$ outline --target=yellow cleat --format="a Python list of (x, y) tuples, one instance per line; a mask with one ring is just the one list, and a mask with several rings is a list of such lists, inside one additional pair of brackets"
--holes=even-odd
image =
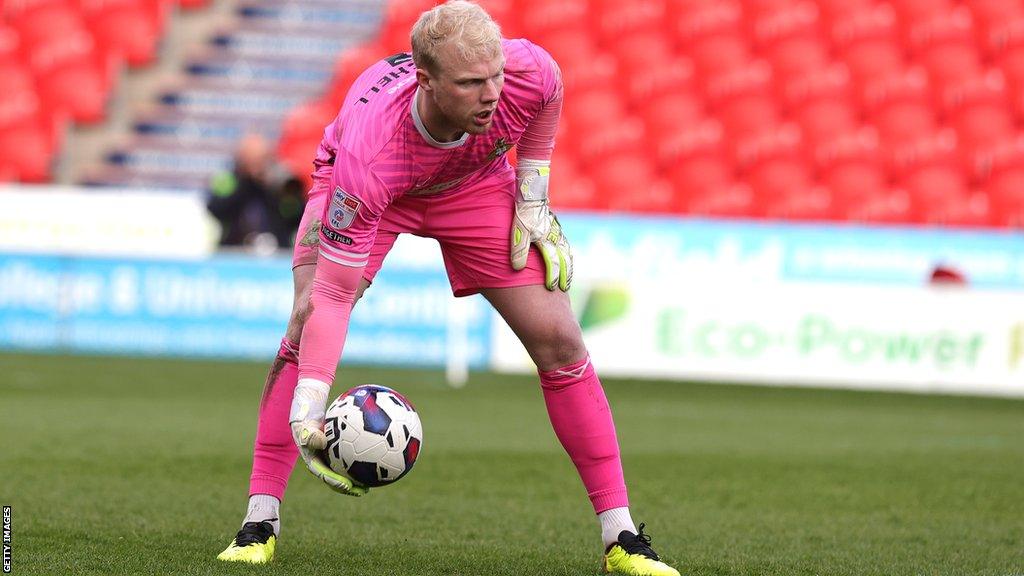
[(620, 574), (630, 576), (680, 576), (679, 572), (661, 561), (659, 557), (650, 546), (651, 541), (650, 536), (643, 532), (645, 524), (641, 523), (639, 529), (639, 535), (624, 531), (620, 533), (617, 542), (609, 546), (603, 560), (603, 572), (609, 574)]
[(247, 522), (237, 534), (229, 546), (217, 556), (218, 560), (230, 562), (243, 562), (255, 564), (265, 564), (271, 561), (275, 552), (276, 538), (273, 532), (273, 528), (269, 521)]

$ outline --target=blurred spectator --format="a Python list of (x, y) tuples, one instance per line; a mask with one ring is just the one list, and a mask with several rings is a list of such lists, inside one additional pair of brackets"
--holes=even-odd
[(274, 161), (269, 143), (259, 134), (248, 134), (240, 140), (235, 156), (233, 170), (218, 173), (211, 178), (207, 208), (222, 226), (221, 245), (228, 246), (246, 245), (267, 248), (291, 245), (304, 209), (304, 196), (301, 182)]

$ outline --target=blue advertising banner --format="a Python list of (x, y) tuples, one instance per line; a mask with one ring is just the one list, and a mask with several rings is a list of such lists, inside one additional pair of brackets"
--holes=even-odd
[(751, 221), (716, 221), (682, 218), (559, 214), (575, 251), (578, 276), (598, 281), (620, 278), (647, 278), (661, 282), (702, 280), (756, 282), (833, 282), (908, 285), (925, 285), (933, 268), (939, 264), (951, 266), (965, 273), (971, 286), (986, 288), (1024, 288), (1024, 234), (986, 230), (960, 230), (928, 228), (785, 224)]
[[(0, 254), (0, 348), (12, 349), (207, 357), (268, 358), (276, 351), (290, 312), (293, 292), (289, 258), (260, 259), (240, 256), (220, 256), (202, 261), (157, 261)], [(468, 344), (469, 366), (482, 368), (489, 359), (490, 319), (487, 303), (477, 296), (456, 304), (439, 260), (435, 266), (404, 267), (399, 264), (385, 268), (354, 310), (344, 356), (344, 362), (397, 365), (444, 366), (453, 306), (461, 306), (466, 332), (457, 336)]]

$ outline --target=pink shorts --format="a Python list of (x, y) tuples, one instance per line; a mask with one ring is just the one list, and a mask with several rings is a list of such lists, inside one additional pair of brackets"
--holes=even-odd
[[(510, 261), (510, 238), (514, 204), (514, 176), (501, 175), (488, 178), (450, 193), (434, 196), (403, 196), (389, 205), (383, 212), (363, 277), (371, 283), (399, 234), (408, 233), (435, 239), (439, 242), (449, 280), (455, 296), (468, 296), (486, 288), (496, 288), (543, 284), (545, 277), (543, 261), (536, 249), (530, 251), (526, 268), (520, 271), (513, 270)], [(296, 239), (292, 267), (316, 263), (318, 252), (319, 228), (328, 194), (326, 187), (311, 196), (306, 206)]]

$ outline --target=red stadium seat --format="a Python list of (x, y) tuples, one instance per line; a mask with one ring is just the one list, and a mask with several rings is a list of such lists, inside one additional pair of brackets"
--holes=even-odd
[(976, 75), (982, 68), (976, 44), (976, 34), (970, 13), (965, 7), (961, 6), (955, 9), (939, 11), (913, 25), (908, 34), (910, 47), (913, 54), (927, 69), (935, 85), (943, 87), (968, 77)]
[(169, 3), (164, 0), (77, 0), (89, 28), (93, 35), (103, 43), (107, 50), (126, 60), (131, 66), (141, 66), (151, 64), (156, 58), (159, 39), (162, 34)]
[(778, 43), (764, 50), (763, 53), (771, 64), (776, 76), (782, 81), (815, 71), (827, 68), (830, 58), (827, 44), (824, 40), (808, 38), (793, 38)]
[(1013, 169), (1004, 171), (989, 182), (986, 189), (991, 202), (992, 217), (997, 225), (1008, 226), (1019, 228), (1024, 228), (1024, 165)]
[(771, 97), (771, 68), (764, 62), (755, 62), (743, 67), (725, 71), (709, 78), (705, 90), (709, 105), (717, 114), (730, 137), (740, 137), (753, 131), (763, 130), (778, 123), (779, 119), (778, 107), (775, 99)]
[(617, 0), (592, 0), (589, 11), (590, 15), (591, 29), (596, 33), (599, 43), (606, 46), (614, 45), (619, 39), (638, 34), (659, 34), (664, 26), (666, 14), (666, 0), (635, 0), (628, 2)]
[(644, 124), (636, 117), (623, 117), (618, 120), (607, 122), (573, 122), (573, 126), (586, 127), (578, 130), (576, 135), (578, 139), (575, 147), (578, 161), (581, 167), (588, 169), (607, 161), (615, 155), (636, 151), (644, 146)]
[(106, 102), (110, 92), (113, 73), (112, 63), (96, 53), (92, 38), (83, 31), (79, 31), (62, 38), (57, 38), (35, 44), (30, 59), (40, 95), (46, 105), (67, 112), (76, 122), (91, 123), (102, 121), (106, 113)]
[(625, 70), (623, 74), (623, 79), (626, 84), (625, 88), (628, 99), (632, 106), (642, 108), (648, 108), (653, 106), (653, 100), (661, 100), (663, 96), (676, 97), (698, 98), (696, 88), (694, 84), (694, 68), (691, 62), (684, 58), (673, 58), (664, 62), (647, 62), (642, 65)]
[(750, 63), (753, 58), (745, 36), (737, 34), (722, 34), (711, 36), (683, 45), (683, 50), (693, 61), (701, 74), (708, 75), (723, 71), (739, 68)]
[(806, 142), (812, 145), (822, 143), (837, 134), (845, 133), (854, 129), (859, 124), (859, 117), (856, 108), (848, 101), (844, 99), (820, 99), (811, 102), (789, 114), (789, 119), (796, 122), (802, 131)]
[(851, 222), (883, 224), (904, 224), (918, 222), (920, 218), (909, 194), (905, 190), (897, 189), (892, 189), (874, 196), (866, 196), (841, 203), (835, 201), (835, 209), (842, 218)]
[(824, 221), (836, 219), (836, 214), (830, 189), (818, 186), (790, 191), (783, 196), (767, 199), (761, 204), (759, 214), (767, 218), (802, 221)]
[(921, 68), (913, 68), (895, 75), (877, 79), (867, 84), (863, 89), (862, 99), (868, 116), (878, 128), (883, 142), (888, 146), (899, 145), (925, 136), (934, 132), (937, 122), (930, 86), (926, 73)]
[(607, 43), (607, 51), (617, 59), (621, 70), (626, 71), (636, 68), (645, 68), (649, 70), (654, 65), (665, 65), (672, 62), (675, 58), (674, 47), (672, 39), (658, 31), (647, 32), (617, 37), (615, 41)]
[(828, 68), (810, 71), (794, 77), (784, 84), (780, 95), (784, 113), (801, 127), (806, 141), (813, 144), (830, 138), (836, 134), (853, 129), (858, 123), (857, 112), (853, 105), (848, 69), (841, 65), (833, 65)]
[(990, 199), (986, 193), (978, 191), (961, 196), (956, 196), (921, 204), (919, 210), (922, 222), (933, 225), (965, 227), (984, 227), (994, 224)]
[(697, 191), (701, 192), (720, 189), (733, 183), (735, 179), (735, 169), (731, 158), (726, 154), (722, 129), (719, 123), (713, 120), (704, 120), (687, 128), (681, 129), (659, 141), (657, 157), (662, 168), (679, 193), (687, 194)]
[(761, 57), (771, 63), (777, 83), (784, 85), (792, 78), (826, 67), (830, 59), (827, 43), (817, 5), (809, 0), (778, 7), (764, 12), (753, 22), (753, 36), (755, 47)]
[(966, 4), (969, 8), (977, 21), (983, 25), (997, 24), (1020, 16), (1024, 16), (1024, 0), (966, 0)]
[(61, 127), (52, 125), (42, 114), (40, 102), (33, 92), (25, 90), (16, 91), (6, 90), (0, 92), (0, 166), (16, 180), (24, 182), (42, 182), (49, 179), (50, 164), (57, 141), (57, 132)]
[(752, 36), (756, 46), (760, 48), (771, 45), (779, 41), (796, 37), (806, 37), (817, 38), (821, 32), (820, 25), (820, 10), (815, 2), (807, 0), (796, 2), (790, 2), (758, 10), (754, 12), (748, 12), (748, 19), (751, 23)]
[(828, 141), (815, 147), (814, 157), (820, 182), (829, 189), (838, 198), (854, 198), (860, 195), (881, 193), (888, 188), (888, 182), (877, 133), (870, 127), (836, 134)]
[[(653, 167), (648, 159), (643, 155), (633, 152), (608, 155), (601, 162), (591, 166), (586, 171), (593, 180), (600, 195), (607, 200), (607, 204), (611, 209), (629, 210), (634, 198), (644, 193), (644, 188), (650, 185), (655, 176)], [(665, 208), (669, 205), (666, 201)]]
[(525, 34), (532, 38), (538, 38), (543, 46), (547, 46), (544, 40), (552, 34), (567, 29), (586, 28), (589, 9), (587, 0), (564, 0), (557, 2), (549, 2), (545, 0), (525, 0), (519, 8), (521, 26)]
[(934, 132), (937, 127), (934, 109), (930, 106), (913, 102), (898, 102), (889, 105), (875, 113), (873, 117), (874, 124), (878, 129), (884, 142), (897, 145), (918, 139)]
[(813, 184), (813, 177), (807, 164), (801, 158), (793, 156), (768, 159), (749, 167), (743, 174), (744, 179), (754, 192), (756, 198), (765, 203), (772, 203), (784, 198), (788, 198), (795, 194), (803, 193), (812, 188)]
[(563, 70), (568, 70), (579, 67), (590, 65), (600, 52), (588, 31), (584, 28), (579, 27), (551, 30), (546, 36), (536, 41), (549, 52)]
[(17, 7), (21, 10), (13, 14), (13, 23), (21, 38), (22, 53), (35, 79), (44, 106), (51, 107), (60, 113), (68, 112), (74, 120), (81, 122), (96, 122), (104, 118), (106, 102), (113, 78), (114, 63), (98, 50), (92, 34), (87, 31), (79, 13), (69, 3), (41, 0), (34, 3), (24, 2)]
[(801, 134), (797, 126), (789, 124), (761, 130), (739, 140), (735, 147), (735, 154), (741, 174), (754, 192), (757, 198), (767, 200), (783, 197), (794, 191), (808, 190), (812, 184), (812, 175), (809, 167), (803, 157)]
[(822, 13), (822, 16), (828, 23), (833, 24), (846, 20), (853, 16), (870, 10), (874, 5), (874, 0), (815, 0)]
[(911, 195), (916, 202), (922, 205), (956, 201), (966, 198), (969, 192), (969, 188), (963, 170), (959, 165), (953, 164), (949, 165), (937, 165), (923, 167), (908, 174), (899, 182)]
[(592, 90), (572, 95), (572, 101), (571, 105), (564, 107), (562, 114), (573, 126), (583, 127), (598, 124), (612, 124), (624, 117), (626, 110), (623, 100), (618, 93), (608, 90)]
[(682, 205), (684, 213), (694, 216), (737, 218), (752, 218), (755, 208), (755, 202), (753, 193), (749, 187), (743, 184), (736, 184), (730, 183), (714, 189), (688, 192), (683, 194), (679, 201)]
[(618, 79), (618, 67), (614, 58), (607, 54), (601, 53), (593, 56), (587, 65), (580, 65), (560, 62), (563, 84), (566, 94), (572, 95), (597, 90), (606, 89)]
[(277, 155), (296, 177), (301, 178), (307, 188), (311, 185), (312, 160), (323, 137), (325, 128), (333, 121), (339, 109), (340, 104), (326, 98), (309, 101), (292, 110), (282, 124), (282, 130), (277, 147)]
[[(1005, 180), (1005, 174), (1012, 174), (1024, 169), (1024, 131), (1005, 138), (984, 148), (977, 150), (972, 159), (972, 176), (979, 185), (985, 187), (991, 187), (995, 183)], [(1009, 181), (1016, 181), (1012, 176)]]
[(704, 116), (704, 108), (700, 99), (694, 94), (679, 90), (662, 92), (651, 96), (644, 104), (635, 109), (644, 122), (646, 136), (649, 142), (655, 145), (662, 142), (671, 140), (675, 135), (679, 134), (703, 120)]
[(975, 76), (947, 88), (943, 93), (943, 103), (946, 115), (957, 129), (962, 145), (967, 151), (983, 147), (1011, 134), (1014, 129), (1014, 120), (1012, 114), (1004, 76), (996, 69), (983, 74)]
[(952, 8), (950, 0), (891, 0), (895, 8), (901, 19), (905, 22), (916, 22), (930, 17), (941, 12), (950, 10)]
[(578, 169), (572, 155), (563, 152), (560, 148), (556, 148), (552, 161), (552, 167), (550, 185), (550, 196), (552, 205), (557, 209), (563, 208), (596, 210), (608, 208), (602, 202), (592, 178)]
[(896, 17), (891, 7), (883, 4), (866, 11), (854, 13), (833, 24), (831, 32), (832, 41), (843, 61), (849, 66), (854, 78), (861, 82), (892, 75), (903, 69), (905, 60), (904, 51), (896, 26)]
[(750, 17), (757, 18), (765, 14), (768, 14), (791, 8), (801, 3), (802, 0), (741, 0), (744, 13)]
[(988, 36), (988, 47), (992, 58), (1004, 73), (1012, 93), (1024, 94), (1024, 15), (995, 25)]
[(955, 132), (949, 129), (942, 129), (933, 133), (899, 145), (888, 145), (882, 141), (884, 151), (888, 154), (887, 163), (893, 176), (897, 178), (901, 178), (916, 171), (933, 166), (953, 166), (963, 161), (962, 153)]
[(699, 195), (724, 189), (732, 185), (736, 180), (734, 167), (721, 156), (697, 156), (683, 159), (669, 171), (667, 175), (671, 183), (677, 191), (677, 195)]
[(742, 8), (736, 1), (723, 1), (708, 4), (684, 13), (678, 18), (676, 26), (678, 47), (691, 57), (702, 74), (726, 71), (745, 64), (751, 59), (749, 47), (742, 24)]

